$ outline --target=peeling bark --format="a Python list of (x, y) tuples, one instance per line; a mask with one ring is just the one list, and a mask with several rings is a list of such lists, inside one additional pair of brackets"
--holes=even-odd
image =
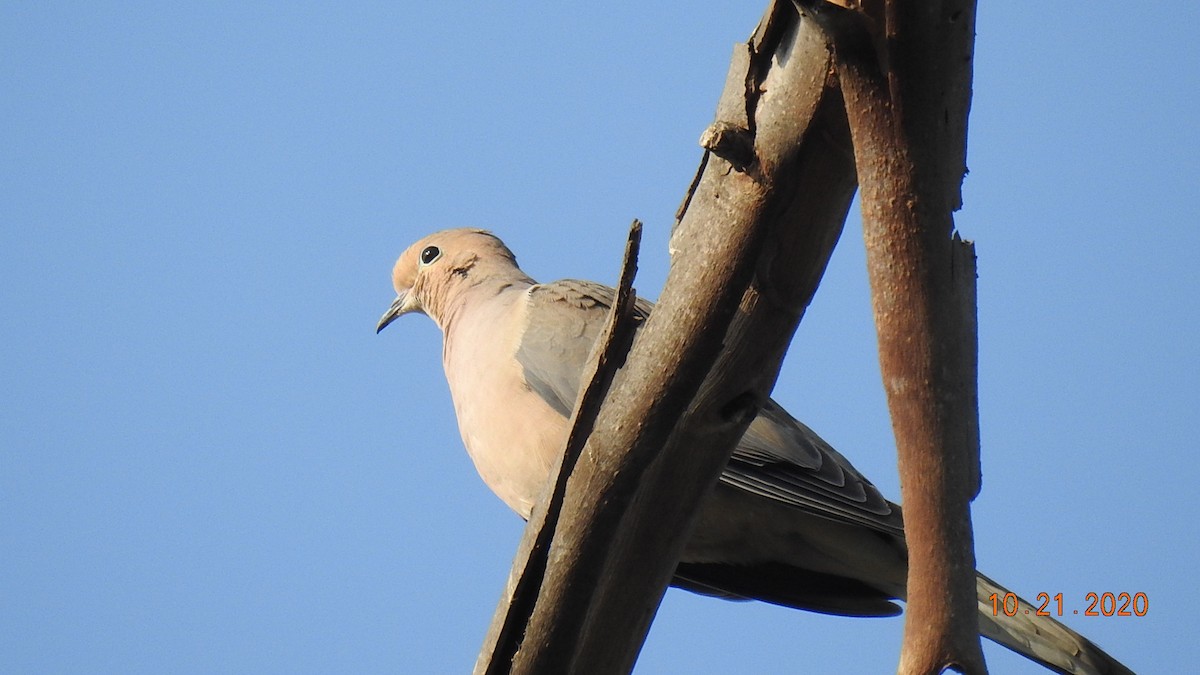
[[(908, 612), (900, 672), (936, 673), (949, 666), (973, 673), (986, 672), (979, 644), (969, 503), (979, 489), (973, 249), (954, 235), (952, 213), (961, 203), (974, 25), (974, 1), (919, 3), (913, 0), (771, 2), (751, 41), (736, 47), (715, 121), (700, 138), (705, 154), (681, 205), (671, 243), (672, 267), (659, 301), (595, 414), (594, 432), (586, 434), (592, 408), (609, 375), (602, 367), (580, 398), (562, 475), (537, 507), (475, 671), (479, 673), (617, 673), (630, 671), (691, 528), (698, 504), (715, 483), (731, 451), (773, 386), (784, 353), (819, 281), (843, 224), (859, 175), (863, 183), (863, 212), (882, 370), (896, 434), (910, 554)], [(574, 462), (576, 443), (587, 434), (587, 442)]]
[(847, 10), (816, 2), (804, 3), (829, 36), (844, 94), (861, 185), (863, 222), (883, 381), (896, 437), (909, 557), (905, 633), (899, 668), (903, 675), (926, 675), (952, 668), (969, 673), (987, 673), (980, 644), (970, 503), (980, 488), (974, 249), (954, 234), (953, 212), (961, 206), (961, 183), (965, 175), (966, 129), (970, 103), (975, 3), (971, 0), (880, 0)]
[[(773, 385), (786, 348), (816, 288), (845, 219), (856, 183), (844, 107), (823, 36), (787, 3), (772, 3), (751, 41), (737, 47), (715, 123), (705, 135), (706, 155), (682, 205), (672, 239), (672, 267), (660, 299), (610, 388), (582, 454), (570, 477), (540, 590), (524, 631), (512, 659), (490, 641), (481, 654), (475, 672), (562, 673), (613, 673), (630, 671), (688, 536), (697, 505), (715, 483), (732, 450)], [(510, 613), (506, 596), (497, 611), (496, 623)]]

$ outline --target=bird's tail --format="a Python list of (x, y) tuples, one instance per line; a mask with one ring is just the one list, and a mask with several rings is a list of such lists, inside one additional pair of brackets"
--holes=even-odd
[[(980, 631), (982, 635), (1059, 673), (1097, 675), (1134, 675), (1132, 671), (1090, 641), (1049, 616), (1037, 614), (1037, 606), (1020, 598), (982, 574), (977, 574), (977, 591)], [(1004, 600), (1009, 595), (1007, 606)]]

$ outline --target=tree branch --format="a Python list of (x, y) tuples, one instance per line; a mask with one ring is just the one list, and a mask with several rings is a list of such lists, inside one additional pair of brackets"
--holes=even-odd
[(899, 673), (934, 674), (949, 666), (970, 673), (987, 672), (980, 646), (970, 502), (980, 489), (974, 251), (954, 234), (953, 212), (961, 205), (960, 187), (965, 171), (966, 124), (970, 101), (975, 2), (971, 0), (880, 0), (849, 11), (816, 2), (805, 3), (830, 36), (844, 93), (862, 189), (862, 210), (882, 373), (897, 443), (907, 539), (910, 555), (905, 633)]
[(673, 573), (699, 503), (714, 484), (735, 445), (773, 385), (786, 346), (815, 289), (843, 223), (855, 185), (846, 119), (822, 35), (800, 19), (789, 3), (772, 3), (753, 40), (737, 49), (700, 171), (688, 192), (672, 237), (673, 265), (660, 300), (613, 383), (578, 463), (567, 482), (563, 511), (550, 548), (547, 573), (510, 672), (523, 673), (616, 673), (631, 669), (658, 604)]
[(564, 453), (557, 459), (551, 475), (556, 477), (547, 487), (548, 491), (534, 506), (514, 560), (507, 591), (498, 605), (475, 667), (475, 673), (507, 673), (522, 641), (545, 576), (550, 545), (561, 516), (567, 481), (592, 430), (602, 402), (618, 369), (623, 363), (633, 338), (633, 311), (636, 295), (632, 286), (641, 239), (642, 223), (635, 219), (630, 227), (615, 298), (605, 327), (590, 358), (582, 379), (586, 384), (580, 393), (572, 414), (572, 422)]

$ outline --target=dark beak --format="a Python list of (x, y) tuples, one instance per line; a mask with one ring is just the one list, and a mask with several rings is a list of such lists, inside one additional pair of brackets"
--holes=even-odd
[(388, 310), (381, 317), (377, 325), (377, 334), (403, 314), (408, 313), (412, 309), (404, 307), (408, 293), (401, 293), (392, 303)]

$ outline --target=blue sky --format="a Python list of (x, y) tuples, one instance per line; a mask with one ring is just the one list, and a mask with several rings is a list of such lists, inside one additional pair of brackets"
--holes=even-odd
[[(439, 335), (430, 321), (408, 317), (377, 337), (374, 323), (392, 299), (389, 268), (402, 248), (433, 229), (486, 226), (505, 238), (533, 277), (615, 280), (627, 222), (638, 216), (648, 225), (637, 287), (654, 298), (666, 275), (666, 231), (698, 160), (733, 44), (751, 32), (763, 8), (756, 4), (642, 2), (603, 5), (438, 3), (200, 3), (2, 3), (0, 13), (0, 495), (0, 672), (462, 673), (472, 664), (505, 579), (523, 524), (482, 486), (461, 447), (440, 366)], [(1067, 616), (1066, 621), (1141, 672), (1180, 672), (1200, 658), (1193, 598), (1197, 550), (1198, 285), (1200, 144), (1195, 127), (1200, 61), (1193, 34), (1200, 12), (1192, 3), (1066, 5), (981, 2), (962, 232), (978, 244), (984, 490), (974, 509), (980, 569), (1025, 595), (1063, 592), (1067, 612), (1084, 609), (1086, 592), (1146, 592), (1151, 609), (1145, 618)], [(831, 618), (753, 603), (731, 603), (669, 591), (639, 662), (638, 673), (887, 672), (894, 669), (903, 621)], [(877, 365), (856, 211), (788, 358), (775, 395), (898, 500), (894, 454)], [(1041, 672), (998, 648), (987, 648), (993, 673)]]

